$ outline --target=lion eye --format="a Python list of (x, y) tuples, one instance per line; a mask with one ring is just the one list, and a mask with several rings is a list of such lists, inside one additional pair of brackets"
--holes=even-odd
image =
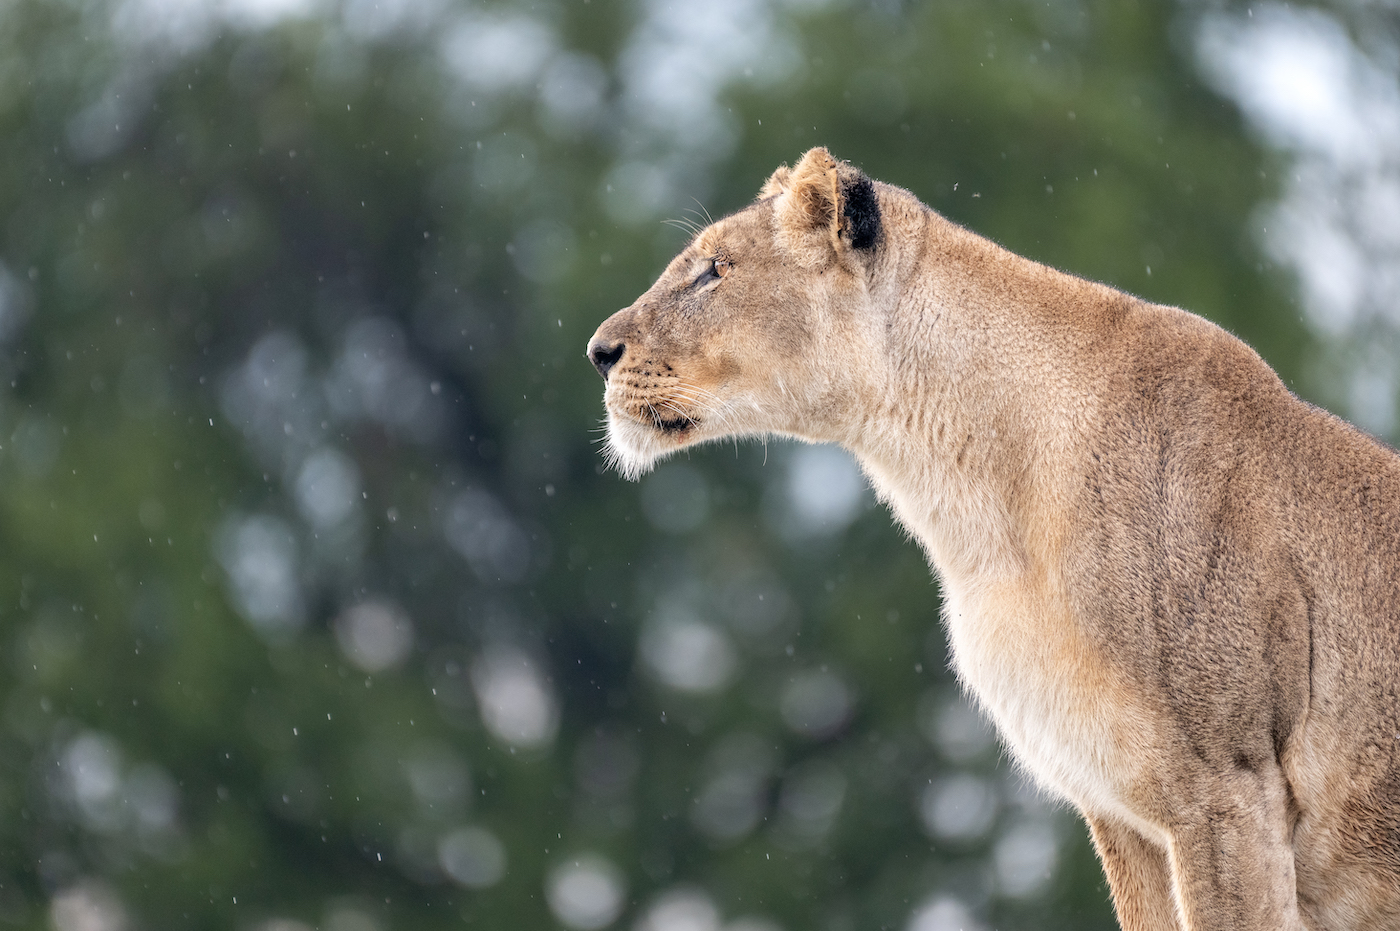
[(698, 276), (693, 285), (695, 287), (703, 287), (725, 276), (732, 267), (732, 263), (727, 259), (716, 257), (711, 259), (707, 268)]

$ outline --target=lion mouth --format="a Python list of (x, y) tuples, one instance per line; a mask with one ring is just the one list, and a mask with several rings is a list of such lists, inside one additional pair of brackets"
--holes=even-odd
[(688, 417), (678, 417), (671, 419), (656, 417), (654, 423), (655, 427), (663, 434), (674, 436), (681, 435), (696, 425), (696, 421)]
[(663, 400), (658, 402), (647, 402), (642, 405), (638, 419), (664, 436), (680, 438), (697, 426), (698, 420), (672, 401)]
[(685, 440), (699, 425), (700, 421), (696, 416), (675, 400), (663, 397), (642, 398), (634, 397), (613, 402), (608, 405), (613, 416), (632, 422), (652, 434), (671, 440)]

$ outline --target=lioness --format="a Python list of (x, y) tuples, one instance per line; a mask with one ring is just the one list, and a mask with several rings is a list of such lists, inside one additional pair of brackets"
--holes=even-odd
[(955, 669), (1030, 773), (1083, 812), (1108, 878), (1120, 923), (1129, 930), (1400, 928), (1400, 456), (1291, 394), (1253, 350), (1209, 322), (1022, 259), (950, 222), (904, 190), (876, 182), (817, 147), (771, 176), (754, 204), (705, 228), (633, 305), (608, 318), (590, 341), (587, 354), (606, 381), (609, 456), (632, 479), (674, 450), (724, 437), (775, 434), (843, 445), (855, 455), (880, 496), (925, 550), (940, 581)]

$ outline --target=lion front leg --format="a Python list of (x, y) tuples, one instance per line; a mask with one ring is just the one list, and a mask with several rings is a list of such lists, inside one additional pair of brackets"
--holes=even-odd
[(1213, 779), (1208, 786), (1199, 786), (1187, 817), (1178, 817), (1169, 829), (1168, 858), (1183, 931), (1299, 931), (1305, 928), (1298, 906), (1288, 798), (1282, 775), (1275, 767), (1261, 773), (1242, 769)]
[(1092, 838), (1106, 875), (1121, 928), (1125, 931), (1183, 931), (1177, 919), (1172, 890), (1172, 879), (1166, 851), (1126, 825), (1119, 822), (1085, 815)]

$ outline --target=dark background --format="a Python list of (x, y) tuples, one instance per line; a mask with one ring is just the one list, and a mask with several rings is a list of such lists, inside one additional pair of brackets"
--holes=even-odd
[(601, 385), (582, 352), (597, 323), (642, 292), (688, 235), (675, 224), (742, 208), (776, 166), (817, 143), (1018, 253), (1209, 317), (1252, 343), (1295, 389), (1384, 434), (1394, 427), (1393, 290), (1399, 245), (1394, 22), (1352, 9), (1143, 2), (458, 2), (454, 0), (8, 0), (0, 25), (0, 926), (78, 931), (196, 928), (351, 931), (461, 927), (728, 931), (1113, 927), (1106, 889), (1080, 822), (1030, 789), (962, 700), (947, 667), (936, 582), (841, 451), (774, 442), (695, 449), (633, 485), (601, 467)]

